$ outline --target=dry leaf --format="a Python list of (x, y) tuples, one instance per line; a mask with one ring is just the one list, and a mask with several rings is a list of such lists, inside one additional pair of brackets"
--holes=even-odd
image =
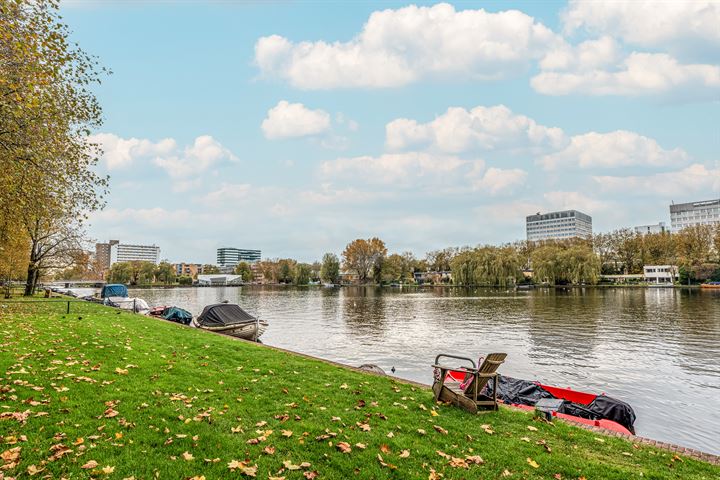
[(355, 446), (356, 447), (359, 449), (365, 449), (366, 447), (366, 445), (362, 443), (356, 443)]
[(346, 442), (338, 442), (336, 446), (337, 449), (343, 453), (350, 453), (352, 450), (350, 444)]
[(399, 455), (400, 458), (408, 458), (410, 455), (410, 451), (408, 450), (403, 450)]
[(192, 461), (194, 458), (192, 454), (186, 451), (183, 454), (182, 452), (182, 456), (185, 461)]
[(529, 465), (534, 468), (539, 468), (539, 464), (532, 459), (528, 457), (526, 460)]
[(288, 438), (292, 436), (293, 434), (293, 432), (289, 430), (282, 430), (281, 433), (283, 437), (287, 437)]
[(536, 431), (539, 430), (535, 427), (531, 425), (528, 425), (527, 428), (528, 430), (532, 431)]
[(438, 432), (444, 435), (448, 435), (448, 431), (443, 428), (442, 427), (437, 425), (433, 425), (433, 428)]
[(98, 462), (94, 460), (91, 460), (80, 467), (83, 469), (93, 469), (97, 467), (98, 466)]
[(115, 468), (114, 466), (106, 466), (102, 468), (101, 471), (103, 474), (108, 475), (114, 472)]

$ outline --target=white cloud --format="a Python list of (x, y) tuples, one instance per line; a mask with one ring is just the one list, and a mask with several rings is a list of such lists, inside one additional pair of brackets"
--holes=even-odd
[(510, 109), (503, 105), (488, 107), (478, 106), (470, 110), (458, 107), (449, 108), (446, 112), (430, 122), (421, 124), (414, 120), (402, 118), (394, 120), (386, 125), (386, 146), (394, 151), (413, 147), (430, 146), (446, 153), (458, 153), (475, 149), (487, 150), (506, 149), (520, 150), (526, 148), (536, 149), (561, 148), (566, 142), (565, 135), (560, 128), (546, 127), (538, 124), (532, 119), (523, 115), (514, 114)]
[(705, 44), (720, 46), (720, 4), (715, 0), (666, 1), (646, 0), (614, 0), (610, 2), (601, 2), (594, 0), (571, 0), (562, 17), (566, 32), (571, 33), (581, 28), (593, 34), (607, 34), (621, 38), (626, 42), (645, 47), (675, 47), (682, 43)]
[(663, 149), (654, 139), (643, 136), (633, 132), (619, 130), (614, 132), (604, 133), (591, 132), (572, 137), (569, 144), (564, 150), (544, 156), (538, 161), (545, 169), (552, 170), (565, 165), (576, 165), (582, 168), (607, 168), (633, 166), (658, 167), (683, 163), (687, 161), (689, 157), (685, 151), (679, 148), (668, 150)]
[(269, 110), (267, 116), (263, 121), (261, 127), (266, 138), (271, 139), (276, 139), (300, 137), (320, 134), (329, 130), (330, 126), (330, 115), (326, 112), (320, 109), (314, 110), (307, 108), (301, 103), (289, 103), (288, 101), (282, 100), (274, 107)]
[(165, 170), (171, 177), (186, 177), (198, 174), (206, 170), (213, 165), (222, 160), (237, 161), (238, 159), (231, 151), (224, 147), (212, 137), (208, 135), (204, 135), (196, 138), (192, 146), (186, 147), (183, 152), (173, 155), (158, 157), (154, 158), (154, 163)]
[[(192, 145), (184, 147), (181, 152), (175, 139), (167, 138), (156, 142), (146, 139), (131, 138), (125, 139), (111, 133), (100, 133), (90, 137), (90, 141), (100, 144), (104, 151), (102, 159), (109, 170), (124, 168), (132, 165), (137, 161), (148, 160), (167, 171), (170, 176), (177, 178), (188, 177), (202, 172), (222, 160), (237, 161), (237, 157), (208, 134), (196, 137)], [(200, 185), (199, 179), (179, 181), (174, 187), (178, 191), (186, 191)]]
[(610, 210), (611, 206), (610, 202), (594, 199), (576, 191), (552, 191), (544, 194), (543, 197), (550, 210), (561, 210), (574, 209), (579, 210), (591, 216), (596, 213)]
[(377, 157), (365, 156), (342, 158), (325, 162), (321, 166), (321, 172), (323, 176), (360, 180), (370, 183), (379, 184), (392, 184), (398, 186), (418, 186), (422, 184), (436, 185), (454, 179), (461, 178), (478, 165), (485, 165), (482, 160), (467, 161), (453, 156), (437, 155), (421, 152), (406, 152), (408, 153), (384, 154)]
[(524, 184), (528, 176), (527, 172), (521, 169), (501, 169), (492, 167), (487, 169), (483, 175), (473, 182), (473, 187), (478, 190), (484, 191), (492, 195), (496, 195), (502, 193), (510, 193)]
[(700, 193), (704, 192), (715, 197), (720, 193), (720, 163), (712, 168), (698, 162), (678, 171), (666, 172), (645, 176), (628, 176), (624, 177), (614, 176), (594, 176), (593, 179), (604, 192), (631, 194), (643, 196), (660, 196), (664, 198), (673, 195), (684, 196), (689, 193)]
[(482, 9), (456, 11), (452, 5), (443, 3), (428, 7), (410, 6), (373, 12), (359, 34), (349, 42), (328, 43), (323, 41), (293, 43), (278, 34), (260, 38), (255, 45), (255, 60), (264, 75), (282, 79), (299, 88), (312, 89), (363, 87), (377, 88), (402, 86), (424, 78), (445, 77), (465, 79), (496, 79), (527, 68), (532, 60), (540, 58), (546, 50), (559, 41), (552, 31), (526, 14), (516, 10), (491, 13)]
[(156, 142), (146, 139), (131, 138), (125, 139), (111, 133), (99, 133), (89, 137), (90, 142), (99, 144), (103, 150), (103, 154), (102, 159), (108, 170), (111, 170), (128, 167), (133, 164), (135, 159), (141, 157), (148, 157), (167, 154), (176, 149), (176, 143), (174, 139), (168, 138)]
[(587, 71), (610, 66), (617, 62), (620, 56), (620, 47), (612, 37), (606, 36), (598, 39), (585, 41), (576, 46), (573, 46), (564, 42), (560, 44), (554, 49), (548, 52), (539, 63), (542, 70), (564, 70)]
[(634, 52), (627, 56), (615, 69), (582, 69), (584, 61), (573, 58), (562, 60), (555, 59), (550, 55), (544, 59), (546, 66), (556, 68), (566, 65), (571, 70), (563, 71), (543, 71), (531, 79), (531, 86), (540, 93), (550, 95), (584, 94), (597, 95), (655, 95), (659, 94), (670, 95), (688, 99), (717, 98), (720, 91), (720, 67), (707, 64), (682, 64), (669, 55), (660, 53), (642, 53)]

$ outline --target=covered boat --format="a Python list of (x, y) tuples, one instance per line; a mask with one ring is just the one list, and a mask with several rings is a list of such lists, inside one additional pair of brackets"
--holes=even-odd
[[(499, 400), (506, 404), (528, 410), (536, 410), (551, 418), (560, 418), (588, 425), (600, 427), (624, 434), (635, 434), (634, 423), (636, 416), (631, 406), (624, 402), (602, 394), (598, 395), (569, 389), (545, 385), (535, 382), (504, 376), (499, 376), (497, 388), (497, 396)], [(447, 374), (455, 380), (463, 381), (465, 372), (452, 371)]]
[(144, 299), (135, 297), (109, 297), (104, 300), (104, 304), (125, 310), (131, 311), (135, 313), (139, 313), (144, 315), (149, 314), (150, 308), (148, 304)]
[(165, 308), (160, 317), (164, 319), (185, 325), (189, 325), (193, 318), (191, 313), (179, 307), (174, 306)]
[(122, 284), (106, 284), (102, 289), (100, 294), (100, 298), (118, 297), (122, 297), (124, 298), (128, 297), (128, 290), (126, 286)]
[(267, 329), (268, 323), (246, 312), (238, 304), (223, 303), (206, 306), (198, 317), (192, 321), (192, 325), (199, 328), (244, 339), (256, 341), (264, 332)]

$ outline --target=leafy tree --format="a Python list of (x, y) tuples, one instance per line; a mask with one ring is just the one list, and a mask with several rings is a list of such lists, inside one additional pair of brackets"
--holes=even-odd
[(183, 276), (178, 277), (177, 282), (181, 285), (192, 285), (194, 279), (190, 276), (183, 275)]
[(154, 275), (157, 280), (165, 284), (170, 284), (175, 282), (177, 274), (176, 269), (173, 265), (167, 262), (162, 262), (154, 269)]
[(277, 280), (278, 282), (287, 284), (293, 282), (294, 275), (295, 271), (296, 261), (292, 259), (282, 259), (278, 261), (278, 273)]
[(307, 285), (310, 281), (311, 277), (312, 269), (311, 265), (304, 263), (299, 263), (294, 266), (293, 283), (296, 285)]
[(129, 262), (117, 262), (112, 265), (108, 276), (110, 282), (115, 283), (119, 283), (126, 284), (130, 283), (132, 276), (132, 271), (131, 266)]
[(384, 242), (375, 237), (368, 239), (356, 239), (347, 245), (342, 255), (345, 268), (357, 273), (360, 285), (366, 283), (371, 276), (376, 278), (380, 275), (382, 262), (387, 252)]
[(69, 223), (60, 219), (50, 217), (34, 216), (25, 219), (25, 226), (30, 242), (30, 251), (24, 295), (33, 295), (40, 277), (45, 272), (67, 268), (73, 264), (73, 260), (82, 250), (82, 231), (77, 223)]
[(234, 272), (236, 275), (240, 275), (244, 282), (248, 282), (252, 281), (253, 277), (253, 273), (248, 263), (244, 262), (241, 262), (235, 267)]
[(340, 262), (337, 256), (333, 253), (326, 253), (323, 257), (320, 272), (320, 278), (325, 282), (334, 284), (339, 283), (340, 267)]
[(431, 271), (451, 271), (451, 261), (458, 253), (458, 248), (450, 247), (440, 250), (435, 250), (427, 253), (426, 256), (427, 268)]
[[(35, 236), (28, 248), (28, 258), (26, 294), (31, 294), (41, 273), (49, 268), (48, 264), (58, 265), (64, 262), (68, 244), (50, 248), (43, 238), (49, 234), (57, 240), (58, 222), (63, 225), (64, 235), (67, 239), (79, 237), (86, 214), (102, 206), (102, 196), (107, 187), (107, 178), (99, 177), (93, 170), (100, 153), (99, 147), (89, 141), (90, 131), (100, 126), (102, 117), (100, 108), (91, 87), (98, 83), (102, 70), (95, 60), (70, 41), (67, 27), (60, 22), (57, 2), (53, 0), (37, 0), (32, 2), (0, 1), (0, 218), (0, 229), (7, 230), (21, 224)], [(68, 235), (70, 227), (78, 228), (74, 234)], [(54, 252), (64, 252), (57, 258)]]

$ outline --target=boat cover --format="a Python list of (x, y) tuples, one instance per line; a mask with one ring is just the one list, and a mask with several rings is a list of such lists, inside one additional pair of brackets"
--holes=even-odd
[(178, 307), (167, 307), (163, 312), (161, 316), (164, 319), (172, 321), (186, 325), (190, 324), (192, 318), (192, 314), (186, 310)]
[(128, 297), (128, 291), (126, 286), (122, 284), (109, 284), (102, 287), (101, 294), (100, 293), (101, 298), (114, 297)]
[(256, 318), (246, 312), (236, 304), (230, 304), (221, 303), (206, 306), (201, 314), (197, 318), (197, 322), (199, 326), (212, 327), (252, 322), (256, 322)]
[[(631, 406), (626, 403), (603, 394), (596, 396), (592, 402), (586, 405), (565, 401), (559, 408), (557, 412), (593, 420), (604, 419), (613, 421), (623, 426), (634, 433), (634, 423), (636, 416)], [(497, 394), (498, 398), (506, 403), (534, 406), (540, 399), (557, 398), (538, 384), (534, 382), (505, 376), (499, 376)], [(482, 393), (489, 393), (490, 385), (487, 385)]]

